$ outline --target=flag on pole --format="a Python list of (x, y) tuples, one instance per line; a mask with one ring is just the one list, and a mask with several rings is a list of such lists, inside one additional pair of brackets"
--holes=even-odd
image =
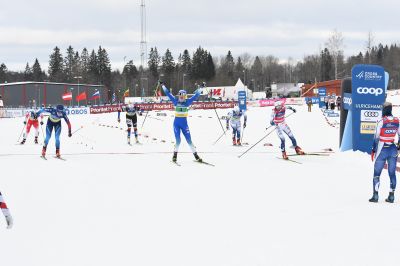
[(92, 95), (91, 100), (99, 99), (100, 97), (100, 93), (101, 92), (97, 91)]
[(128, 89), (124, 92), (123, 97), (129, 97), (129, 89)]
[(76, 97), (76, 101), (80, 101), (88, 99), (87, 98), (86, 92), (83, 92), (77, 96)]
[(64, 93), (62, 96), (62, 99), (65, 101), (71, 101), (72, 99), (72, 92), (66, 92), (68, 93)]

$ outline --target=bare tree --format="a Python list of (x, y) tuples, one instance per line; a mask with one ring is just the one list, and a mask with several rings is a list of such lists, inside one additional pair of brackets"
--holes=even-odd
[(368, 34), (366, 44), (365, 42), (367, 52), (368, 54), (368, 63), (371, 64), (371, 54), (374, 43), (375, 38), (371, 30), (370, 32), (369, 30)]
[(332, 33), (327, 42), (326, 41), (326, 46), (329, 50), (334, 61), (334, 63), (335, 79), (339, 78), (338, 77), (338, 59), (341, 54), (343, 54), (344, 43), (344, 39), (342, 33), (337, 31), (337, 29), (335, 29)]

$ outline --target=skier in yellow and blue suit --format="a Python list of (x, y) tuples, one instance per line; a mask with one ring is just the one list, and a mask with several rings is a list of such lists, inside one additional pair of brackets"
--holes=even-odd
[(187, 94), (185, 90), (180, 90), (177, 97), (173, 96), (161, 80), (159, 83), (163, 90), (165, 94), (171, 101), (175, 107), (175, 117), (173, 125), (176, 142), (173, 157), (173, 162), (177, 162), (177, 156), (179, 148), (181, 141), (181, 132), (182, 132), (197, 162), (202, 162), (202, 160), (197, 153), (196, 148), (192, 141), (190, 132), (187, 120), (189, 108), (195, 100), (199, 98), (202, 92), (203, 87), (206, 87), (204, 82), (201, 87), (197, 89), (192, 97), (187, 98)]

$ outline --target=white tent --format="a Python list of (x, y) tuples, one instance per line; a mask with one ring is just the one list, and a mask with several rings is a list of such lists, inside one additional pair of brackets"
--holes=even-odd
[(203, 91), (203, 95), (208, 95), (216, 99), (220, 99), (224, 100), (231, 99), (237, 100), (238, 98), (238, 92), (245, 90), (247, 94), (247, 98), (251, 98), (252, 96), (252, 91), (248, 89), (248, 87), (244, 85), (244, 84), (239, 77), (237, 83), (233, 86), (224, 86), (208, 87), (204, 90)]

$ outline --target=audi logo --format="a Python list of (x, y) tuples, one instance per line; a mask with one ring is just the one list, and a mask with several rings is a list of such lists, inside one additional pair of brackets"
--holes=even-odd
[(379, 117), (379, 112), (373, 111), (365, 111), (364, 114), (365, 117), (369, 117), (374, 118)]
[(377, 96), (383, 94), (383, 89), (379, 88), (374, 88), (362, 87), (358, 87), (357, 89), (357, 93), (360, 94), (371, 94)]

